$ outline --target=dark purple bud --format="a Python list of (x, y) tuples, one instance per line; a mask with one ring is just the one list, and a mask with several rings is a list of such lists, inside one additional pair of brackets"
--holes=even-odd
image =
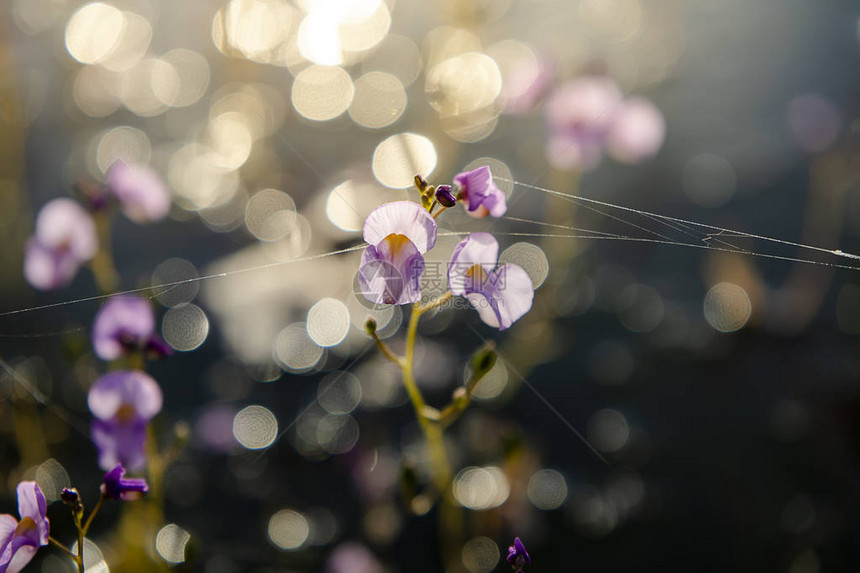
[(75, 507), (79, 502), (79, 494), (76, 489), (63, 488), (60, 497), (63, 502), (68, 505)]
[(439, 185), (436, 189), (435, 196), (438, 202), (445, 207), (453, 207), (456, 203), (457, 199), (452, 192), (452, 187), (449, 185)]
[(529, 555), (519, 537), (514, 539), (514, 544), (508, 548), (508, 555), (506, 559), (517, 573), (520, 573), (525, 565), (530, 564), (530, 559)]
[(101, 488), (102, 495), (106, 498), (113, 499), (131, 500), (138, 499), (149, 490), (148, 485), (144, 479), (136, 478), (124, 478), (126, 471), (123, 466), (119, 464), (104, 476)]

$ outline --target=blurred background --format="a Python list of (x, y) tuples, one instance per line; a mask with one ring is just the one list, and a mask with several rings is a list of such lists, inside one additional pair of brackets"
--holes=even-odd
[[(857, 271), (715, 250), (627, 241), (505, 235), (575, 234), (532, 222), (472, 220), (454, 209), (438, 219), (443, 233), (429, 260), (445, 262), (462, 231), (493, 230), (507, 260), (524, 266), (538, 287), (533, 311), (504, 334), (487, 328), (471, 310), (444, 310), (422, 324), (417, 378), (431, 405), (443, 405), (463, 381), (468, 355), (486, 339), (496, 339), (502, 358), (478, 388), (474, 405), (447, 435), (465, 536), (443, 552), (436, 508), (404, 503), (405, 475), (426, 476), (427, 454), (396, 369), (378, 356), (362, 329), (369, 313), (394, 348), (402, 348), (401, 308), (369, 309), (353, 287), (360, 252), (293, 262), (360, 243), (364, 215), (383, 202), (408, 198), (416, 172), (437, 184), (478, 165), (490, 165), (508, 199), (511, 218), (708, 246), (703, 229), (668, 225), (635, 213), (589, 209), (514, 181), (689, 220), (851, 253), (860, 251), (860, 8), (855, 1), (554, 0), (242, 0), (156, 1), (8, 0), (0, 4), (0, 210), (2, 313), (99, 295), (97, 284), (86, 270), (61, 292), (38, 293), (21, 276), (23, 249), (39, 207), (83, 182), (101, 182), (114, 159), (152, 165), (174, 194), (169, 219), (147, 226), (116, 218), (111, 243), (122, 290), (228, 273), (170, 289), (152, 288), (162, 335), (177, 354), (148, 368), (164, 390), (165, 407), (156, 424), (166, 443), (176, 423), (188, 423), (191, 440), (164, 475), (164, 520), (144, 544), (150, 561), (134, 562), (111, 530), (124, 508), (108, 507), (90, 533), (94, 571), (182, 569), (212, 573), (287, 571), (354, 573), (507, 570), (506, 547), (518, 535), (532, 554), (531, 571), (854, 571), (860, 563), (860, 288)], [(0, 378), (0, 512), (15, 512), (14, 487), (20, 479), (37, 479), (51, 500), (69, 483), (93, 500), (101, 475), (88, 434), (87, 387), (106, 369), (89, 350), (89, 327), (102, 301), (90, 300), (0, 317), (0, 356), (11, 367)], [(557, 88), (579, 76), (612, 77), (624, 95), (650, 99), (665, 119), (665, 143), (654, 157), (631, 166), (608, 157), (582, 173), (553, 164), (544, 104)], [(850, 265), (852, 260), (747, 238), (731, 244), (759, 253)], [(32, 571), (71, 571), (71, 563), (47, 548), (29, 566)], [(59, 503), (48, 509), (56, 536), (72, 535), (69, 518)]]

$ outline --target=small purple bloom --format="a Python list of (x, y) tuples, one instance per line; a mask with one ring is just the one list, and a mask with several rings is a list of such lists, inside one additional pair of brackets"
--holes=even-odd
[(512, 546), (509, 546), (508, 550), (508, 554), (506, 558), (507, 562), (511, 564), (514, 570), (518, 573), (522, 571), (524, 566), (530, 564), (530, 557), (524, 545), (518, 536), (516, 537)]
[(144, 165), (132, 165), (119, 160), (113, 163), (107, 172), (107, 189), (120, 203), (124, 212), (129, 218), (138, 223), (146, 223), (153, 222), (163, 219), (169, 212), (171, 204), (171, 197), (169, 191), (162, 180), (152, 168)]
[(46, 500), (42, 492), (36, 483), (32, 481), (19, 482), (17, 489), (18, 507), (20, 522), (11, 515), (7, 514), (0, 515), (0, 573), (18, 573), (29, 563), (40, 546), (44, 546), (48, 544), (50, 524), (46, 516), (47, 506)]
[(470, 235), (455, 247), (448, 270), (449, 287), (453, 295), (462, 295), (468, 298), (486, 324), (503, 330), (508, 328), (531, 309), (534, 295), (533, 284), (528, 274), (519, 266), (509, 263), (497, 267), (498, 253), (498, 243), (491, 234), (481, 232)]
[(483, 166), (471, 171), (459, 173), (454, 177), (453, 182), (459, 186), (459, 193), (468, 201), (467, 212), (471, 215), (477, 217), (484, 217), (489, 214), (494, 217), (500, 217), (505, 214), (507, 207), (505, 194), (495, 184), (489, 166)]
[(666, 127), (664, 118), (656, 106), (644, 98), (634, 97), (626, 100), (616, 112), (610, 129), (607, 135), (607, 150), (616, 160), (626, 163), (637, 163), (656, 155), (662, 146), (665, 136)]
[(551, 165), (559, 169), (570, 170), (577, 169), (586, 170), (596, 167), (602, 158), (607, 136), (612, 126), (616, 112), (622, 101), (622, 94), (616, 82), (607, 77), (580, 77), (561, 86), (554, 91), (546, 105), (546, 116), (550, 131), (550, 135), (546, 149), (547, 159)]
[(155, 319), (151, 305), (147, 299), (133, 295), (122, 295), (110, 298), (95, 316), (92, 333), (92, 343), (96, 355), (103, 360), (115, 360), (127, 352), (135, 350), (149, 350), (161, 355), (166, 347), (155, 333)]
[(24, 276), (31, 285), (40, 290), (52, 290), (68, 285), (82, 264), (92, 259), (98, 249), (98, 242), (95, 225), (91, 216), (76, 202), (67, 198), (60, 198), (51, 201), (42, 207), (36, 219), (35, 234), (27, 242), (24, 260)]
[(384, 204), (373, 211), (366, 219), (363, 233), (365, 241), (370, 244), (363, 253), (359, 269), (358, 280), (362, 294), (370, 301), (377, 304), (408, 304), (420, 301), (420, 278), (424, 268), (423, 254), (435, 245), (437, 230), (436, 223), (426, 210), (417, 204), (406, 200)]
[(114, 468), (118, 463), (133, 470), (143, 469), (146, 462), (144, 447), (148, 422), (162, 409), (162, 393), (160, 387), (150, 376), (142, 371), (126, 371), (110, 372), (97, 380), (90, 390), (88, 396), (88, 406), (95, 418), (92, 427), (92, 438), (99, 451), (99, 466), (106, 470)]
[(127, 470), (119, 463), (117, 466), (105, 474), (101, 488), (103, 496), (110, 499), (133, 500), (139, 499), (144, 493), (148, 492), (149, 488), (145, 479), (139, 478), (123, 478)]
[(455, 196), (452, 192), (452, 189), (450, 185), (440, 185), (436, 187), (435, 196), (436, 200), (443, 206), (447, 208), (455, 206), (457, 200)]

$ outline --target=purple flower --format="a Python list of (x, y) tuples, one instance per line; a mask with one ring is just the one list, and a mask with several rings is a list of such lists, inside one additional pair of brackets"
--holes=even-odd
[(123, 478), (127, 470), (119, 463), (117, 466), (105, 474), (101, 488), (102, 495), (107, 498), (111, 499), (132, 500), (138, 499), (149, 490), (146, 480), (141, 478)]
[(168, 214), (171, 204), (171, 196), (166, 186), (154, 170), (148, 166), (127, 164), (119, 159), (113, 163), (107, 172), (107, 189), (120, 203), (124, 212), (129, 218), (138, 223), (145, 223), (154, 222), (162, 219)]
[(135, 350), (149, 350), (157, 354), (169, 353), (166, 346), (155, 333), (155, 319), (151, 305), (147, 299), (133, 295), (123, 295), (110, 298), (96, 315), (92, 332), (92, 343), (96, 355), (103, 360), (115, 360), (127, 352)]
[(478, 311), (481, 318), (486, 324), (503, 330), (508, 328), (531, 309), (534, 293), (533, 286), (529, 276), (521, 267), (508, 263), (497, 267), (498, 251), (498, 243), (491, 234), (480, 232), (470, 235), (455, 247), (448, 271), (449, 287), (453, 295), (464, 295)]
[(607, 150), (616, 160), (626, 163), (638, 163), (655, 155), (660, 149), (664, 141), (666, 128), (663, 116), (654, 104), (644, 98), (634, 97), (626, 100), (616, 112), (610, 129), (607, 135)]
[(32, 481), (19, 482), (17, 489), (18, 507), (20, 522), (11, 515), (7, 514), (0, 515), (0, 573), (18, 573), (29, 563), (40, 546), (44, 546), (48, 544), (50, 524), (46, 516), (47, 506), (46, 500), (42, 492), (36, 483)]
[(92, 427), (92, 438), (99, 451), (99, 464), (102, 469), (109, 470), (120, 464), (133, 470), (138, 470), (144, 468), (146, 460), (144, 449), (147, 424), (162, 408), (162, 392), (157, 383), (146, 373), (139, 371), (114, 371), (99, 378), (91, 388), (88, 395), (88, 406), (95, 418)]
[(435, 245), (437, 232), (436, 223), (426, 210), (417, 204), (406, 200), (384, 204), (373, 211), (366, 219), (363, 232), (364, 239), (369, 245), (363, 253), (359, 269), (358, 280), (362, 294), (370, 301), (377, 304), (408, 304), (420, 301), (420, 278), (424, 268), (423, 254)]
[(507, 207), (505, 194), (494, 183), (489, 166), (483, 166), (474, 170), (457, 174), (452, 181), (459, 186), (459, 194), (468, 201), (467, 212), (471, 215), (477, 217), (484, 217), (489, 214), (494, 217), (500, 217), (505, 214)]
[(36, 219), (35, 234), (27, 242), (24, 260), (24, 276), (31, 285), (40, 290), (52, 290), (68, 285), (81, 265), (93, 258), (98, 248), (98, 242), (95, 224), (91, 216), (76, 202), (67, 198), (59, 198), (51, 201), (42, 207)]
[(517, 573), (521, 572), (524, 566), (530, 564), (530, 557), (519, 537), (516, 537), (512, 546), (509, 546), (508, 550), (508, 554), (506, 558), (507, 562), (511, 564), (513, 568)]
[(617, 84), (608, 77), (583, 77), (571, 81), (557, 88), (551, 96), (546, 106), (546, 116), (550, 131), (550, 137), (546, 149), (547, 158), (550, 164), (559, 169), (580, 169), (585, 170), (593, 168), (599, 163), (602, 157), (607, 135), (612, 127), (616, 111), (622, 102), (622, 94)]

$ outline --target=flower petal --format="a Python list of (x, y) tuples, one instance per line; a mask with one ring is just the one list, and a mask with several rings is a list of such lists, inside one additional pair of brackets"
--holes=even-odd
[(51, 249), (34, 237), (27, 242), (24, 257), (24, 276), (28, 283), (35, 288), (42, 290), (52, 290), (66, 286), (72, 281), (80, 266), (80, 262), (70, 250)]
[(23, 570), (35, 555), (37, 548), (29, 544), (28, 539), (20, 538), (13, 538), (0, 557), (0, 573), (18, 573)]
[(664, 141), (666, 127), (664, 118), (656, 106), (643, 98), (629, 98), (616, 113), (607, 137), (607, 148), (611, 155), (619, 161), (627, 163), (637, 163), (655, 155), (660, 149)]
[(533, 285), (529, 276), (521, 267), (513, 264), (504, 264), (488, 275), (488, 279), (481, 291), (468, 295), (469, 300), (478, 311), (481, 318), (487, 325), (504, 330), (508, 328), (531, 309), (534, 295)]
[(92, 426), (92, 439), (99, 452), (99, 466), (106, 470), (116, 467), (117, 464), (121, 464), (133, 471), (142, 470), (146, 464), (145, 446), (146, 432), (146, 421), (136, 420), (123, 424), (94, 420)]
[(124, 213), (131, 219), (139, 223), (146, 223), (161, 220), (169, 213), (171, 202), (170, 193), (164, 183), (155, 171), (148, 166), (128, 164), (122, 161), (117, 161), (112, 164), (107, 173), (107, 188), (121, 203)]
[(66, 198), (59, 198), (49, 202), (42, 207), (37, 217), (35, 231), (35, 236), (42, 245), (52, 249), (66, 249), (72, 253), (79, 262), (86, 262), (94, 256), (98, 248), (98, 242), (95, 225), (91, 216), (74, 200)]
[(457, 174), (452, 181), (465, 191), (468, 201), (468, 211), (473, 212), (483, 207), (494, 217), (498, 217), (506, 213), (506, 195), (495, 184), (489, 166), (483, 166), (470, 171)]
[(363, 231), (364, 240), (371, 245), (377, 246), (388, 236), (392, 234), (402, 235), (408, 238), (422, 255), (435, 246), (437, 234), (437, 226), (435, 221), (424, 208), (417, 204), (409, 201), (397, 201), (384, 204), (373, 211), (366, 219)]
[(11, 539), (18, 524), (17, 520), (11, 514), (2, 514), (0, 517), (0, 554), (1, 556), (5, 548), (11, 541)]
[(88, 396), (88, 406), (95, 417), (103, 421), (107, 421), (113, 418), (122, 406), (131, 406), (136, 417), (147, 421), (153, 417), (161, 410), (163, 397), (157, 382), (144, 372), (127, 370), (110, 372), (98, 379), (90, 390)]
[(103, 360), (113, 360), (118, 358), (124, 353), (124, 343), (129, 342), (137, 346), (144, 346), (153, 334), (155, 327), (155, 320), (151, 305), (147, 299), (138, 296), (126, 295), (113, 297), (107, 301), (97, 314), (93, 324), (92, 342), (96, 355)]
[(376, 246), (371, 245), (364, 251), (359, 269), (358, 279), (362, 294), (370, 301), (376, 304), (409, 304), (420, 301), (420, 278), (424, 269), (423, 258), (414, 244), (402, 235), (390, 235)]
[(22, 519), (29, 518), (36, 524), (38, 534), (36, 538), (41, 545), (48, 545), (49, 522), (46, 517), (47, 507), (46, 499), (43, 493), (35, 481), (23, 481), (18, 484), (17, 489), (17, 495), (19, 515)]
[(448, 270), (449, 287), (453, 295), (462, 295), (477, 291), (476, 283), (484, 282), (478, 280), (470, 270), (476, 264), (482, 267), (486, 273), (492, 272), (498, 259), (498, 243), (490, 233), (478, 232), (471, 234), (457, 245), (454, 249)]

